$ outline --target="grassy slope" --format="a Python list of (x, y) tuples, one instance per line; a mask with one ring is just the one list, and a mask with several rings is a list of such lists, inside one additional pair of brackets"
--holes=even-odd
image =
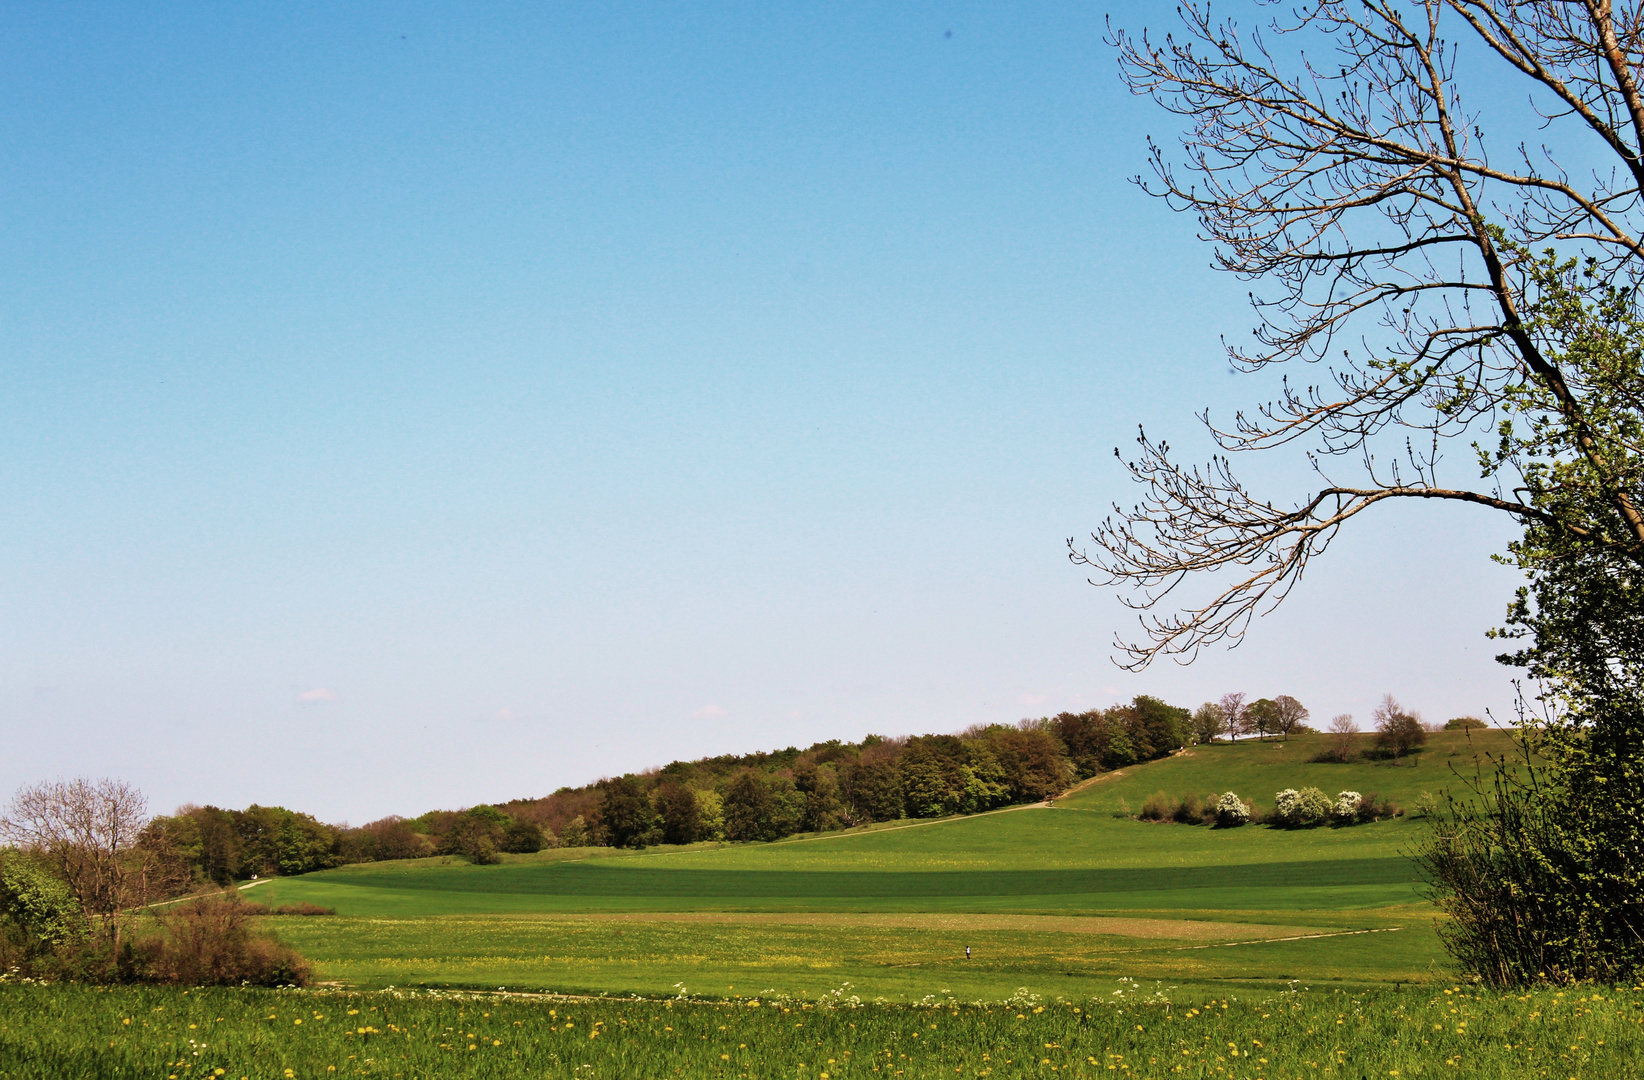
[[(1109, 812), (1123, 799), (1133, 813), (1151, 793), (1162, 790), (1171, 795), (1233, 791), (1262, 808), (1271, 808), (1274, 794), (1286, 788), (1319, 787), (1333, 798), (1341, 789), (1380, 794), (1408, 807), (1423, 792), (1462, 791), (1488, 755), (1500, 756), (1512, 752), (1511, 733), (1495, 730), (1432, 733), (1426, 746), (1401, 762), (1310, 763), (1308, 759), (1330, 744), (1329, 736), (1315, 734), (1282, 740), (1245, 740), (1194, 747), (1170, 759), (1112, 774), (1062, 800), (1058, 805)], [(1371, 736), (1361, 735), (1358, 741), (1368, 748)]]
[[(1416, 981), (1443, 976), (1443, 958), (1407, 852), (1425, 826), (1408, 818), (1349, 828), (1291, 832), (1255, 827), (1224, 831), (1117, 819), (1103, 807), (1156, 790), (1263, 789), (1308, 784), (1382, 791), (1401, 801), (1443, 785), (1458, 739), (1443, 735), (1417, 765), (1304, 766), (1317, 744), (1215, 746), (1126, 771), (1063, 800), (1053, 809), (1030, 807), (969, 818), (763, 845), (712, 845), (631, 853), (590, 850), (546, 852), (483, 868), (443, 859), (365, 865), (269, 883), (254, 894), (266, 902), (307, 900), (339, 908), (343, 918), (273, 920), (280, 933), (321, 964), (322, 976), (360, 985), (510, 986), (560, 990), (662, 993), (681, 983), (703, 993), (826, 991), (848, 981), (865, 994), (907, 999), (947, 990), (968, 998), (1000, 998), (1020, 986), (1075, 996), (1122, 975), (1175, 981), (1230, 980), (1243, 983)], [(1117, 915), (1263, 925), (1240, 933), (1221, 925), (1195, 941), (1099, 919)], [(1232, 944), (1235, 939), (1394, 927), (1394, 932)], [(1082, 930), (1018, 919), (1012, 913), (1072, 916)]]

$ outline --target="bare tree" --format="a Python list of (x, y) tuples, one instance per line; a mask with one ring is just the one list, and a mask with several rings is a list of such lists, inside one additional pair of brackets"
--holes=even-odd
[(1330, 722), (1329, 730), (1332, 735), (1332, 753), (1336, 760), (1343, 762), (1349, 761), (1352, 755), (1354, 738), (1359, 732), (1359, 728), (1352, 715), (1343, 713), (1334, 716)]
[(1395, 758), (1400, 757), (1426, 742), (1426, 732), (1419, 713), (1407, 710), (1389, 693), (1373, 711), (1372, 718), (1376, 728), (1378, 746), (1392, 754)]
[(1287, 695), (1279, 695), (1274, 699), (1276, 727), (1284, 736), (1287, 742), (1292, 731), (1305, 722), (1310, 715), (1308, 710), (1294, 697)]
[(42, 857), (53, 867), (76, 897), (87, 917), (100, 920), (113, 948), (119, 948), (122, 912), (148, 899), (149, 868), (135, 844), (148, 819), (146, 799), (138, 789), (124, 781), (76, 779), (41, 783), (19, 789), (0, 819), (0, 837)]
[(1236, 741), (1240, 735), (1247, 734), (1250, 729), (1249, 707), (1246, 703), (1246, 694), (1242, 692), (1223, 694), (1219, 702), (1222, 713), (1224, 728), (1231, 740)]
[[(1333, 363), (1308, 385), (1286, 380), (1278, 398), (1220, 424), (1201, 416), (1221, 452), (1204, 466), (1184, 466), (1144, 431), (1128, 471), (1144, 490), (1139, 504), (1115, 511), (1095, 532), (1089, 552), (1069, 543), (1072, 560), (1093, 569), (1092, 583), (1130, 586), (1128, 606), (1153, 613), (1190, 576), (1215, 581), (1174, 613), (1144, 615), (1138, 639), (1117, 641), (1122, 666), (1137, 670), (1163, 654), (1187, 663), (1206, 645), (1241, 641), (1251, 619), (1279, 605), (1347, 521), (1388, 500), (1436, 499), (1491, 509), (1603, 557), (1644, 562), (1644, 452), (1638, 434), (1644, 404), (1635, 339), (1642, 323), (1632, 290), (1644, 277), (1644, 15), (1634, 0), (1308, 0), (1253, 33), (1193, 2), (1180, 6), (1181, 30), (1163, 38), (1112, 32), (1127, 84), (1184, 120), (1181, 155), (1150, 144), (1152, 175), (1143, 188), (1197, 219), (1219, 268), (1256, 283), (1252, 340), (1226, 346), (1230, 363), (1247, 372), (1296, 361)], [(1290, 505), (1253, 494), (1237, 479), (1228, 455), (1293, 445), (1306, 449), (1320, 486)], [(1478, 440), (1463, 455), (1483, 481), (1459, 485), (1440, 478), (1442, 449), (1455, 439)], [(1480, 80), (1489, 116), (1463, 93), (1462, 72)], [(1502, 90), (1516, 82), (1529, 104), (1517, 111)]]

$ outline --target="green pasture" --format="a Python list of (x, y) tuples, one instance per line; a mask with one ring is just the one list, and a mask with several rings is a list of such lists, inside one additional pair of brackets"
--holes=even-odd
[(820, 1002), (768, 997), (734, 1000), (574, 1000), (452, 994), (350, 993), (0, 985), (0, 1076), (12, 1080), (80, 1080), (87, 1077), (260, 1080), (348, 1077), (416, 1078), (657, 1077), (840, 1080), (861, 1078), (1170, 1076), (1209, 1080), (1306, 1077), (1637, 1078), (1644, 1069), (1644, 1004), (1636, 987), (1506, 995), (1466, 993), (1452, 986), (1370, 992), (1202, 992), (1112, 980), (1087, 997), (1065, 1001), (1026, 995), (989, 1005), (969, 1005), (944, 997), (919, 1005), (857, 1004), (847, 996)]
[[(1399, 984), (1447, 979), (1446, 961), (1417, 871), (1406, 856), (1427, 826), (1409, 817), (1344, 828), (1287, 831), (1254, 826), (1228, 830), (1137, 822), (1102, 810), (1099, 783), (1056, 804), (765, 844), (708, 845), (629, 852), (578, 848), (507, 858), (499, 866), (473, 866), (454, 858), (359, 865), (260, 884), (248, 895), (272, 906), (301, 900), (337, 909), (335, 918), (272, 917), (268, 924), (317, 964), (320, 979), (349, 986), (505, 987), (566, 993), (733, 994), (770, 991), (814, 996), (849, 984), (855, 993), (899, 1002), (950, 993), (966, 1000), (999, 1000), (1019, 989), (1077, 997), (1121, 977), (1243, 986)], [(1190, 792), (1217, 761), (1224, 775), (1273, 778), (1273, 754), (1302, 753), (1297, 739), (1289, 751), (1258, 743), (1210, 747), (1127, 771), (1101, 783)], [(1436, 756), (1386, 772), (1439, 776)], [(1335, 766), (1353, 787), (1382, 765)], [(1428, 753), (1449, 757), (1437, 739)]]
[(1382, 911), (1311, 923), (1299, 912), (1282, 921), (1220, 919), (1217, 912), (1185, 912), (1198, 918), (927, 915), (900, 918), (869, 914), (644, 913), (635, 915), (447, 916), (396, 919), (283, 917), (274, 920), (279, 935), (322, 963), (323, 978), (352, 987), (427, 986), (609, 994), (734, 996), (773, 991), (812, 999), (839, 989), (871, 1000), (914, 1001), (933, 995), (976, 1001), (1001, 1001), (1023, 986), (1043, 994), (1085, 998), (1125, 976), (1180, 985), (1215, 983), (1276, 986), (1295, 979), (1312, 986), (1421, 981), (1435, 976), (1441, 962), (1425, 913)]

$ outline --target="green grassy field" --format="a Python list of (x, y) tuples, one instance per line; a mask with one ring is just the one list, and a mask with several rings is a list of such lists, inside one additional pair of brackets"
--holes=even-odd
[(904, 1001), (950, 992), (966, 1000), (997, 1000), (1022, 987), (1076, 998), (1119, 977), (1171, 980), (1179, 984), (1359, 986), (1450, 978), (1418, 874), (1407, 856), (1427, 825), (1407, 817), (1351, 827), (1290, 831), (1254, 826), (1227, 830), (1119, 819), (1111, 811), (1121, 798), (1137, 806), (1148, 793), (1235, 790), (1262, 803), (1286, 785), (1379, 791), (1402, 802), (1455, 783), (1450, 765), (1470, 770), (1474, 752), (1508, 748), (1504, 734), (1488, 731), (1469, 744), (1460, 733), (1437, 735), (1414, 764), (1307, 765), (1321, 739), (1208, 746), (1103, 778), (1048, 807), (1039, 806), (762, 844), (658, 848), (641, 852), (577, 849), (507, 857), (501, 865), (475, 868), (456, 858), (368, 864), (265, 883), (253, 895), (267, 904), (306, 901), (339, 910), (335, 918), (271, 918), (269, 925), (318, 964), (321, 979), (352, 986), (500, 987), (579, 993), (740, 993), (746, 990), (818, 995), (848, 983), (865, 997)]
[(1413, 991), (1184, 994), (1123, 985), (1099, 998), (1058, 1003), (1025, 997), (981, 1007), (939, 1000), (919, 1006), (855, 1005), (847, 999), (816, 1003), (772, 998), (732, 1001), (552, 1000), (494, 997), (127, 988), (0, 986), (0, 1076), (12, 1080), (81, 1080), (88, 1077), (257, 1080), (316, 1080), (333, 1077), (474, 1078), (561, 1077), (888, 1078), (1067, 1076), (1189, 1077), (1204, 1080), (1377, 1077), (1636, 1078), (1644, 1061), (1644, 1002), (1635, 988), (1481, 996), (1446, 987)]

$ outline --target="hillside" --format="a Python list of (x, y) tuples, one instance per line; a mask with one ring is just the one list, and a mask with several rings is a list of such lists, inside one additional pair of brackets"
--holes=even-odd
[[(1312, 733), (1296, 736), (1287, 741), (1246, 739), (1235, 743), (1202, 744), (1185, 749), (1166, 759), (1098, 776), (1058, 801), (1058, 806), (1111, 813), (1126, 806), (1132, 814), (1151, 793), (1162, 791), (1169, 795), (1234, 791), (1260, 808), (1270, 807), (1275, 793), (1286, 788), (1318, 787), (1331, 796), (1344, 789), (1389, 798), (1409, 809), (1423, 792), (1466, 791), (1466, 782), (1489, 767), (1488, 759), (1513, 753), (1512, 732), (1495, 729), (1429, 733), (1427, 744), (1400, 761), (1309, 762), (1329, 744), (1329, 736)], [(1356, 735), (1361, 748), (1368, 749), (1374, 736)]]
[[(1003, 996), (1020, 986), (1067, 995), (1107, 993), (1119, 977), (1274, 987), (1290, 979), (1345, 985), (1444, 978), (1444, 958), (1417, 871), (1405, 855), (1427, 826), (1409, 817), (1338, 829), (1209, 828), (1145, 823), (1100, 810), (1107, 786), (1149, 791), (1233, 776), (1244, 784), (1269, 786), (1300, 747), (1285, 751), (1257, 745), (1217, 746), (1124, 770), (1048, 808), (1041, 804), (931, 821), (913, 821), (762, 844), (711, 843), (632, 850), (568, 849), (504, 857), (499, 865), (479, 866), (457, 857), (363, 864), (270, 882), (255, 894), (266, 904), (306, 901), (338, 909), (337, 918), (274, 918), (279, 933), (320, 964), (325, 977), (356, 985), (505, 986), (559, 991), (668, 993), (679, 984), (710, 993), (822, 993), (849, 982), (854, 993), (908, 1000), (948, 991), (963, 997)], [(1445, 775), (1452, 747), (1441, 741), (1420, 766), (1333, 766), (1348, 784), (1395, 774), (1404, 786), (1383, 785), (1397, 796), (1419, 791), (1412, 778)]]

